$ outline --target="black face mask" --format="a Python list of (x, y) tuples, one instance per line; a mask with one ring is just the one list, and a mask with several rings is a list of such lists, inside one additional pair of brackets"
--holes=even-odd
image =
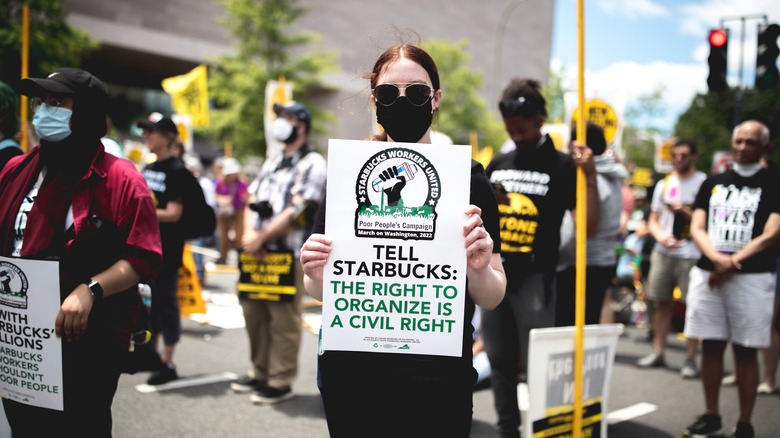
[(377, 121), (394, 141), (400, 142), (417, 143), (427, 131), (431, 125), (432, 119), (432, 103), (430, 98), (427, 103), (421, 106), (415, 106), (411, 104), (405, 96), (399, 96), (394, 103), (388, 106), (377, 104)]

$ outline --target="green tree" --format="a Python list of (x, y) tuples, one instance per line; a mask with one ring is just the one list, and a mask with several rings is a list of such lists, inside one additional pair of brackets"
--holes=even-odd
[[(305, 103), (306, 97), (325, 88), (320, 81), (321, 74), (336, 69), (336, 53), (321, 50), (299, 54), (305, 46), (318, 42), (321, 37), (312, 33), (292, 33), (295, 21), (308, 11), (307, 7), (297, 6), (297, 0), (218, 0), (218, 4), (225, 8), (226, 15), (221, 21), (236, 39), (236, 55), (225, 55), (217, 57), (215, 68), (210, 70), (209, 92), (215, 108), (210, 113), (211, 122), (206, 132), (212, 139), (231, 143), (238, 155), (266, 155), (266, 145), (263, 119), (265, 108), (265, 90), (267, 82), (282, 77), (293, 83), (295, 99)], [(327, 120), (329, 116), (323, 111), (308, 105), (314, 114), (316, 120)]]
[(654, 168), (654, 161), (656, 140), (659, 136), (663, 137), (661, 130), (652, 126), (648, 126), (654, 118), (662, 115), (664, 111), (663, 100), (665, 88), (662, 84), (652, 91), (639, 96), (636, 102), (629, 106), (624, 113), (624, 125), (622, 137), (622, 146), (625, 154), (624, 161), (631, 162), (640, 167)]
[(549, 69), (548, 74), (548, 78), (547, 82), (542, 88), (542, 93), (546, 103), (546, 109), (548, 114), (547, 119), (547, 123), (554, 123), (559, 121), (562, 123), (568, 123), (564, 120), (565, 116), (565, 104), (564, 97), (566, 90), (564, 87), (564, 81), (567, 73), (565, 65), (561, 65), (558, 70)]
[(470, 131), (477, 131), (480, 145), (485, 145), (497, 150), (506, 138), (504, 126), (494, 113), (488, 110), (485, 101), (477, 92), (484, 84), (481, 72), (468, 69), (467, 65), (471, 58), (468, 52), (468, 41), (462, 40), (456, 43), (440, 39), (425, 40), (422, 45), (435, 61), (442, 81), (443, 97), (443, 104), (433, 128), (450, 136), (456, 144), (470, 144)]
[[(697, 143), (699, 156), (697, 167), (707, 173), (711, 170), (713, 154), (718, 151), (730, 151), (730, 141), (733, 128), (744, 120), (757, 120), (763, 123), (770, 129), (770, 141), (776, 146), (780, 140), (780, 86), (773, 89), (759, 91), (754, 89), (741, 90), (733, 88), (723, 93), (715, 93), (699, 94), (694, 97), (689, 107), (680, 117), (675, 126), (675, 137), (690, 139)], [(780, 158), (780, 150), (776, 147), (770, 151), (770, 156), (776, 163)], [(740, 92), (742, 95), (741, 108), (737, 110)]]
[(67, 24), (61, 0), (2, 0), (3, 5), (0, 9), (0, 68), (0, 79), (15, 86), (21, 78), (22, 10), (25, 4), (29, 6), (29, 50), (28, 73), (30, 77), (43, 77), (62, 66), (78, 67), (83, 54), (97, 47), (98, 43), (85, 32)]

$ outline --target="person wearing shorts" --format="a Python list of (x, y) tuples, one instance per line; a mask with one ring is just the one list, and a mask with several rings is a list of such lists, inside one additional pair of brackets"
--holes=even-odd
[[(698, 155), (696, 146), (691, 140), (679, 140), (672, 146), (672, 154), (674, 170), (665, 178), (657, 183), (652, 199), (648, 227), (656, 243), (651, 254), (647, 285), (647, 298), (654, 304), (653, 325), (654, 329), (653, 348), (652, 352), (638, 360), (637, 365), (642, 368), (659, 367), (667, 366), (664, 356), (666, 348), (666, 340), (670, 327), (672, 315), (673, 292), (677, 286), (681, 291), (681, 300), (685, 302), (689, 280), (688, 275), (691, 268), (695, 265), (701, 254), (691, 237), (690, 228), (693, 201), (706, 175), (695, 167)], [(686, 359), (680, 371), (682, 378), (696, 378), (699, 374), (696, 359), (698, 339), (688, 338), (686, 348)]]
[(731, 341), (734, 357), (740, 410), (737, 424), (732, 436), (739, 438), (754, 438), (754, 432), (750, 421), (755, 404), (759, 377), (757, 351), (770, 345), (771, 324), (776, 280), (776, 261), (780, 231), (780, 198), (775, 194), (780, 182), (780, 171), (761, 167), (760, 158), (770, 147), (768, 127), (757, 121), (746, 121), (735, 127), (732, 138), (733, 169), (706, 179), (696, 197), (691, 225), (693, 239), (702, 252), (702, 257), (690, 273), (685, 335), (702, 339), (702, 375), (706, 412), (682, 432), (684, 437), (711, 436), (722, 432), (719, 397), (726, 345)]

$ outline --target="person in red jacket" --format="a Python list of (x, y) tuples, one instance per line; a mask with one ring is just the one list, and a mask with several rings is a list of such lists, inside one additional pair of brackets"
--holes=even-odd
[(41, 141), (29, 153), (12, 158), (0, 174), (0, 255), (11, 257), (58, 260), (60, 288), (49, 292), (60, 300), (61, 306), (53, 325), (57, 337), (62, 339), (63, 411), (45, 409), (3, 397), (5, 412), (15, 437), (51, 436), (63, 433), (94, 437), (111, 437), (111, 404), (130, 344), (131, 331), (143, 305), (137, 292), (139, 280), (148, 281), (155, 276), (161, 261), (159, 228), (153, 203), (144, 179), (129, 161), (106, 154), (99, 139), (106, 133), (107, 91), (99, 79), (86, 71), (73, 68), (61, 68), (46, 78), (28, 78), (21, 81), (20, 92), (32, 98), (34, 113), (33, 125)]

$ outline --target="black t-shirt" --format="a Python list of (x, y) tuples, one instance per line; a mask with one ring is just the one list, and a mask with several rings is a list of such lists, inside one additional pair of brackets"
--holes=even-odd
[[(474, 329), (471, 323), (475, 310), (475, 305), (469, 294), (466, 294), (463, 334), (463, 348), (461, 357), (451, 357), (386, 353), (380, 354), (357, 352), (331, 351), (325, 354), (334, 360), (342, 360), (354, 368), (356, 360), (362, 360), (361, 364), (372, 363), (376, 365), (393, 369), (413, 363), (417, 366), (421, 375), (428, 373), (440, 374), (448, 372), (455, 373), (460, 370), (472, 370), (472, 342)], [(472, 160), (471, 167), (470, 203), (481, 208), (481, 215), (484, 225), (494, 242), (493, 252), (498, 253), (500, 248), (499, 220), (495, 196), (486, 176), (483, 167), (479, 162)], [(325, 233), (325, 219), (326, 203), (324, 198), (318, 211), (313, 230), (314, 233)], [(449, 369), (446, 364), (452, 365)]]
[(502, 244), (501, 251), (509, 284), (532, 272), (550, 272), (557, 266), (561, 223), (565, 211), (576, 208), (576, 166), (571, 157), (556, 150), (550, 136), (546, 136), (539, 148), (528, 148), (512, 151), (494, 158), (485, 170), (491, 184), (506, 192), (508, 197), (508, 204), (499, 205)]
[(14, 141), (12, 144), (10, 139), (4, 139), (0, 141), (0, 171), (9, 160), (15, 156), (20, 155), (24, 153), (21, 148), (18, 147)]
[[(707, 213), (706, 226), (709, 240), (715, 250), (725, 253), (735, 253), (751, 240), (762, 234), (766, 223), (771, 213), (780, 213), (780, 197), (777, 193), (780, 182), (780, 172), (768, 169), (762, 169), (752, 177), (743, 177), (732, 170), (709, 177), (701, 186), (694, 202), (694, 209), (702, 209)], [(778, 246), (776, 245), (744, 261), (740, 272), (746, 273), (775, 272)], [(714, 269), (714, 264), (703, 255), (696, 266), (709, 271)]]
[[(165, 209), (168, 203), (174, 201), (182, 202), (184, 184), (188, 175), (184, 172), (189, 172), (181, 159), (173, 157), (162, 161), (158, 161), (147, 165), (142, 172), (152, 193), (156, 208)], [(185, 240), (177, 223), (160, 223), (160, 229), (164, 269), (178, 269), (182, 264), (183, 247)]]

